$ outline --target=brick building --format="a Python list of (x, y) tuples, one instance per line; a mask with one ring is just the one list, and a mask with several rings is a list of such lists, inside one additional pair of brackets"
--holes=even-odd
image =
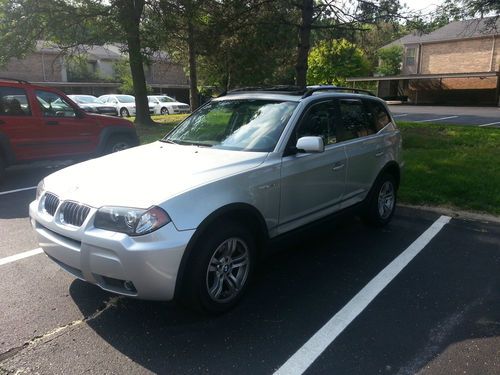
[[(37, 45), (35, 51), (22, 59), (11, 59), (5, 67), (0, 69), (0, 77), (20, 79), (48, 86), (56, 87), (69, 94), (90, 94), (98, 96), (111, 93), (116, 93), (120, 85), (115, 79), (115, 64), (127, 58), (121, 51), (118, 45), (109, 45), (89, 47), (83, 47), (71, 53), (84, 58), (86, 65), (86, 70), (90, 78), (80, 77), (71, 70), (70, 57), (60, 49), (48, 43), (40, 41)], [(189, 103), (189, 81), (182, 67), (169, 61), (168, 56), (163, 53), (158, 53), (151, 60), (150, 64), (145, 65), (146, 82), (152, 88), (155, 93), (164, 93), (183, 102)]]
[(379, 96), (384, 98), (405, 97), (411, 102), (418, 104), (498, 105), (499, 105), (500, 81), (500, 18), (485, 18), (453, 22), (428, 34), (421, 34), (415, 33), (407, 35), (391, 43), (383, 48), (399, 44), (403, 49), (403, 57), (401, 74), (397, 76), (348, 78), (348, 82), (376, 81), (378, 85), (377, 92)]

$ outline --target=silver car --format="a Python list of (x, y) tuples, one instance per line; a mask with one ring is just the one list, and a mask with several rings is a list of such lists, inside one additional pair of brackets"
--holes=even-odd
[(387, 224), (393, 215), (402, 166), (400, 134), (384, 102), (372, 96), (322, 86), (294, 91), (236, 91), (211, 101), (195, 112), (159, 141), (74, 165), (54, 173), (40, 182), (35, 200), (30, 205), (30, 216), (41, 246), (47, 255), (69, 273), (109, 291), (132, 297), (156, 300), (178, 300), (206, 312), (222, 312), (234, 306), (245, 292), (257, 259), (267, 240), (352, 206), (358, 206), (367, 222), (380, 226)]

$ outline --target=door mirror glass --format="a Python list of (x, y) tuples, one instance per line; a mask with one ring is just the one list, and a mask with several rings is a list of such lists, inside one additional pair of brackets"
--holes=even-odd
[(307, 153), (320, 153), (324, 151), (324, 143), (322, 137), (316, 136), (306, 136), (298, 139), (296, 146), (296, 147), (299, 151), (303, 151)]

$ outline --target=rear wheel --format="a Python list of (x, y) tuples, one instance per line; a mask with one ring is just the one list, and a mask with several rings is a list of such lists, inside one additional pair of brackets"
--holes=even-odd
[(129, 112), (127, 108), (121, 108), (120, 111), (120, 116), (123, 117), (128, 117), (130, 116)]
[(191, 308), (208, 313), (221, 313), (227, 311), (236, 305), (246, 290), (254, 267), (256, 248), (253, 233), (243, 226), (228, 222), (223, 222), (215, 230), (206, 232), (199, 241), (187, 266), (185, 285), (183, 285), (182, 302)]
[(377, 226), (383, 226), (390, 222), (395, 210), (397, 198), (397, 185), (394, 176), (390, 174), (384, 174), (378, 178), (371, 193), (366, 210), (363, 217), (367, 223)]
[(132, 143), (131, 139), (125, 136), (112, 136), (108, 141), (105, 148), (105, 154), (108, 154), (124, 150), (133, 147), (133, 143)]
[(161, 115), (168, 115), (169, 113), (168, 109), (166, 107), (162, 107), (160, 111)]

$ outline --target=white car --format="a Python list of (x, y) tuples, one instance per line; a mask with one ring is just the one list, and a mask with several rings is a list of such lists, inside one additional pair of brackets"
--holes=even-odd
[(160, 114), (162, 115), (173, 114), (190, 113), (190, 107), (188, 104), (176, 101), (176, 100), (168, 96), (164, 95), (160, 95), (156, 96), (148, 96), (149, 103), (150, 109), (154, 106), (154, 114)]
[(128, 117), (136, 114), (136, 106), (134, 97), (130, 95), (111, 94), (109, 95), (104, 95), (99, 97), (99, 100), (104, 103), (115, 107), (121, 117)]

